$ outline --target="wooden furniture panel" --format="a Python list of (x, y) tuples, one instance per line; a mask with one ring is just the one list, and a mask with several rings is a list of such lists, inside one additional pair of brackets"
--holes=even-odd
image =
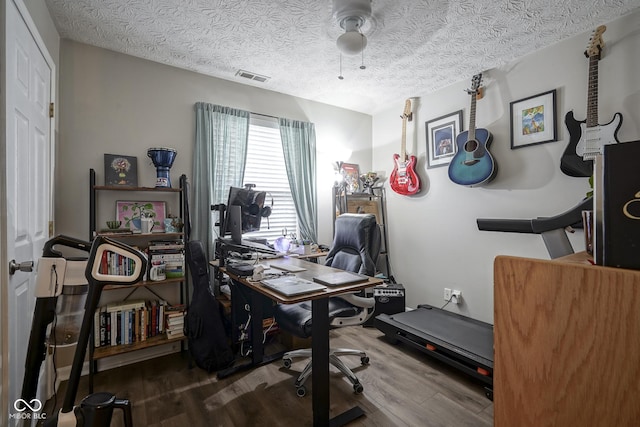
[(640, 407), (637, 402), (640, 391), (640, 271), (595, 266), (585, 262), (584, 253), (552, 261), (500, 256), (496, 258), (494, 266), (494, 352), (494, 417), (496, 427), (529, 426), (631, 426), (640, 423)]

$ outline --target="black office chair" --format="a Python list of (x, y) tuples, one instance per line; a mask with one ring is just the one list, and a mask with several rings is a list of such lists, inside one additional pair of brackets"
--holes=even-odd
[[(376, 262), (380, 249), (381, 241), (380, 230), (373, 214), (342, 214), (335, 220), (335, 236), (331, 249), (326, 258), (326, 265), (374, 277), (376, 270)], [(354, 293), (329, 298), (329, 318), (331, 327), (361, 325), (369, 319), (374, 311), (375, 299), (358, 296)], [(300, 338), (311, 337), (312, 321), (311, 301), (294, 304), (280, 304), (275, 307), (274, 316), (280, 328)], [(329, 361), (349, 379), (356, 393), (361, 393), (364, 389), (355, 374), (339, 357), (345, 355), (359, 356), (363, 365), (368, 364), (369, 359), (364, 351), (344, 348), (330, 349)], [(305, 381), (311, 374), (312, 365), (310, 360), (296, 380), (295, 384), (298, 396), (302, 397), (306, 394)], [(311, 349), (301, 349), (288, 352), (283, 355), (284, 366), (290, 369), (293, 357), (311, 357)]]

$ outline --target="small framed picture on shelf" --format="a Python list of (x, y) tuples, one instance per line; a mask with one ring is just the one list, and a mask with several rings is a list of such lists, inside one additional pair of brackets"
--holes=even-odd
[(360, 183), (360, 176), (359, 165), (355, 164), (346, 163), (342, 163), (340, 167), (340, 172), (345, 182), (347, 192), (352, 193), (361, 192)]
[(137, 168), (137, 157), (109, 154), (104, 154), (105, 186), (118, 186), (137, 187), (138, 185)]
[(455, 154), (457, 149), (455, 138), (461, 132), (462, 120), (462, 109), (458, 111), (436, 118), (426, 122), (427, 156), (427, 167), (432, 168), (448, 165)]
[(550, 91), (512, 102), (510, 104), (511, 128), (511, 148), (514, 149), (537, 144), (556, 141), (557, 137), (556, 112), (556, 89)]
[(151, 229), (147, 232), (156, 233), (165, 233), (166, 202), (162, 201), (116, 201), (116, 216), (117, 220), (122, 222), (122, 227), (131, 229), (135, 233), (141, 233), (143, 230), (142, 219), (150, 218), (153, 222)]

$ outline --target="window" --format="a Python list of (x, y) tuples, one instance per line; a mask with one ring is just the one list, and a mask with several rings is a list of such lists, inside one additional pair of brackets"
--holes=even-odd
[(268, 191), (265, 206), (272, 206), (272, 214), (267, 218), (262, 218), (260, 231), (245, 234), (245, 237), (254, 238), (265, 238), (271, 243), (277, 238), (283, 235), (285, 228), (288, 234), (297, 233), (297, 217), (286, 172), (279, 128), (277, 119), (260, 116), (252, 115), (250, 122), (246, 164), (243, 184), (255, 184), (258, 191)]

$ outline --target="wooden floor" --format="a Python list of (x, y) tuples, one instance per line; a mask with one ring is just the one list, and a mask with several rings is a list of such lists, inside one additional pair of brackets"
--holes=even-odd
[[(312, 397), (310, 379), (306, 398), (296, 397), (293, 381), (307, 360), (295, 360), (291, 370), (284, 369), (279, 361), (220, 380), (198, 368), (189, 369), (186, 355), (176, 354), (98, 373), (95, 378), (95, 391), (108, 391), (131, 401), (135, 427), (260, 426), (312, 426)], [(333, 416), (357, 404), (365, 411), (366, 416), (352, 422), (350, 426), (419, 426), (476, 427), (493, 425), (493, 404), (484, 396), (483, 385), (407, 346), (390, 344), (379, 330), (372, 328), (350, 327), (331, 330), (331, 346), (336, 347), (352, 347), (366, 350), (370, 357), (370, 364), (362, 367), (358, 358), (346, 358), (348, 365), (354, 368), (364, 387), (364, 393), (356, 395), (348, 381), (332, 368), (331, 373), (331, 412)], [(88, 380), (83, 376), (78, 392), (79, 400), (88, 394)], [(115, 411), (111, 426), (123, 426), (122, 415)], [(58, 405), (62, 402), (66, 387), (64, 382), (57, 397)], [(47, 414), (53, 414), (51, 399), (45, 407)]]

